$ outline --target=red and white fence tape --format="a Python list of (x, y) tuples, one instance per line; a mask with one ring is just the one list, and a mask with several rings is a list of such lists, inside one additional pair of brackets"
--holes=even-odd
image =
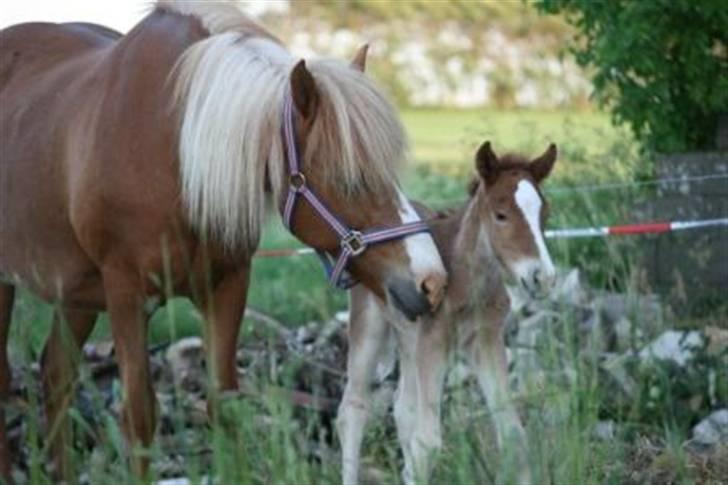
[(713, 219), (690, 221), (657, 222), (610, 226), (581, 228), (573, 228), (549, 230), (544, 231), (547, 238), (573, 238), (596, 237), (602, 237), (610, 235), (626, 235), (660, 233), (701, 228), (719, 226), (728, 226), (728, 218), (720, 218), (718, 219)]
[[(611, 235), (629, 235), (661, 233), (719, 226), (728, 226), (728, 218), (711, 219), (692, 221), (655, 222), (610, 226), (545, 230), (545, 237), (558, 239), (571, 238), (603, 237)], [(261, 249), (254, 256), (269, 258), (294, 256), (299, 255), (313, 254), (314, 250), (310, 248), (301, 248), (297, 249)]]

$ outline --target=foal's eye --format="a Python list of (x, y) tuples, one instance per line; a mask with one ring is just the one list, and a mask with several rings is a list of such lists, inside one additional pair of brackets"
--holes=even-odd
[(508, 219), (507, 218), (505, 214), (501, 212), (497, 212), (496, 215), (496, 220), (500, 222), (504, 222)]

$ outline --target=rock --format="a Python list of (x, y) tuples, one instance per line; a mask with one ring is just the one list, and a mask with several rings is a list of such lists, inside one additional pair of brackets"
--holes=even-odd
[(722, 444), (728, 444), (728, 408), (723, 408), (712, 413), (693, 427), (693, 434), (692, 441), (701, 445), (708, 446), (712, 446)]
[[(628, 370), (627, 365), (631, 359), (630, 354), (605, 354), (605, 360), (600, 364), (600, 369), (607, 374), (616, 387), (615, 392), (620, 392), (626, 396), (633, 396), (638, 389), (638, 385)], [(618, 394), (610, 393), (611, 397), (614, 397)]]
[(646, 330), (659, 326), (663, 320), (663, 310), (658, 296), (653, 294), (647, 295), (625, 294), (606, 292), (599, 295), (592, 300), (591, 307), (601, 313), (602, 317), (612, 322), (616, 322), (625, 317), (636, 323), (638, 327)]
[(550, 300), (574, 306), (581, 305), (587, 302), (589, 296), (581, 282), (579, 269), (572, 269), (562, 277), (563, 273), (559, 275), (554, 289), (549, 296)]
[(614, 439), (616, 430), (616, 423), (612, 420), (601, 420), (596, 422), (592, 431), (595, 438), (604, 441), (610, 441)]
[[(337, 318), (333, 318), (320, 327), (318, 334), (314, 343), (314, 347), (320, 347), (324, 345), (328, 345), (333, 336), (342, 330), (342, 328), (346, 324)], [(338, 312), (341, 313), (348, 313), (346, 312)]]
[(335, 314), (334, 319), (343, 324), (348, 324), (350, 316), (349, 311), (340, 311)]
[(84, 358), (90, 361), (98, 361), (110, 358), (114, 349), (113, 342), (109, 340), (110, 341), (103, 341), (84, 344), (83, 351)]
[(188, 478), (184, 477), (179, 477), (175, 478), (170, 478), (157, 481), (155, 485), (190, 485), (194, 483), (198, 483), (201, 485), (209, 485), (213, 482), (207, 477), (202, 477), (202, 479), (198, 481), (197, 480), (193, 481)]
[(186, 337), (170, 345), (165, 354), (165, 358), (170, 367), (175, 385), (188, 389), (191, 388), (199, 388), (200, 384), (205, 380), (204, 361), (204, 353), (203, 342), (200, 337)]
[(643, 361), (648, 361), (652, 359), (669, 360), (683, 367), (693, 356), (693, 349), (704, 346), (704, 340), (700, 333), (696, 331), (681, 331), (669, 330), (662, 334), (650, 344), (640, 351), (639, 356)]
[(728, 349), (728, 330), (712, 326), (704, 327), (703, 333), (708, 339), (708, 345), (706, 348), (706, 352), (710, 355), (717, 355), (721, 354)]

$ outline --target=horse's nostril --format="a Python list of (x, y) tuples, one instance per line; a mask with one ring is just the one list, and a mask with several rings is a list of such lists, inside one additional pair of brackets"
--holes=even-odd
[(535, 269), (533, 273), (533, 280), (536, 285), (540, 285), (541, 281), (541, 270), (539, 269)]
[(426, 295), (428, 295), (430, 292), (431, 291), (428, 285), (428, 283), (425, 279), (420, 285), (420, 290)]
[(444, 296), (444, 291), (446, 280), (444, 275), (436, 274), (430, 274), (420, 281), (419, 286), (420, 291), (426, 296), (433, 310), (438, 307)]

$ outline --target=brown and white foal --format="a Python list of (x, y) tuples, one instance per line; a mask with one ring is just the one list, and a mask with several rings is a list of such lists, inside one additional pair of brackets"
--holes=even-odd
[(445, 298), (437, 311), (413, 323), (387, 307), (384, 302), (364, 287), (352, 289), (349, 334), (348, 381), (338, 415), (337, 426), (342, 448), (344, 484), (357, 484), (360, 449), (368, 414), (370, 387), (377, 365), (385, 355), (389, 339), (396, 339), (400, 363), (400, 378), (394, 405), (394, 415), (404, 458), (403, 481), (408, 484), (428, 479), (432, 454), (441, 447), (440, 408), (444, 381), (448, 364), (461, 352), (471, 367), (494, 415), (498, 442), (516, 445), (519, 483), (529, 483), (530, 477), (526, 455), (525, 434), (516, 410), (508, 397), (507, 368), (503, 331), (510, 304), (503, 277), (510, 275), (534, 296), (541, 295), (553, 285), (555, 269), (544, 242), (542, 229), (549, 210), (538, 186), (550, 173), (556, 159), (556, 147), (552, 144), (543, 155), (532, 161), (514, 154), (497, 158), (487, 141), (476, 154), (477, 179), (472, 183), (469, 202), (458, 209), (436, 214), (424, 207), (418, 206), (422, 216), (432, 218), (432, 233), (450, 276)]

